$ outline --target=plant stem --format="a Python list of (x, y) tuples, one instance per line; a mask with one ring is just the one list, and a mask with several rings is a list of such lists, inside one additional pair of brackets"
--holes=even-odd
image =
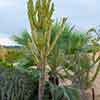
[(45, 83), (45, 67), (44, 69), (45, 64), (43, 63), (41, 66), (41, 73), (39, 81), (39, 91), (38, 96), (39, 94), (38, 99), (39, 100), (43, 100), (44, 95)]
[(45, 86), (45, 67), (47, 63), (47, 57), (45, 56), (41, 58), (42, 60), (41, 59), (42, 63), (39, 69), (40, 69), (40, 73), (41, 73), (39, 81), (39, 87), (38, 96), (38, 100), (43, 100), (44, 96)]

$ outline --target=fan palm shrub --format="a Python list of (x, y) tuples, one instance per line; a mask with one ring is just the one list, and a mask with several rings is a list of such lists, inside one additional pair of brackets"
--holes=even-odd
[(17, 51), (21, 51), (19, 52), (21, 56), (20, 58), (16, 57), (17, 66), (21, 66), (19, 67), (26, 69), (30, 67), (31, 66), (35, 65), (32, 55), (32, 53), (30, 49), (29, 44), (28, 44), (30, 40), (32, 43), (32, 39), (30, 38), (32, 38), (30, 34), (27, 30), (25, 30), (21, 32), (19, 36), (15, 35), (14, 35), (11, 37), (13, 41), (17, 43), (17, 44), (21, 46), (21, 49)]
[[(61, 78), (70, 80), (71, 81), (74, 88), (79, 88), (81, 97), (82, 100), (86, 100), (85, 92), (87, 89), (92, 87), (92, 84), (96, 78), (97, 74), (98, 75), (100, 67), (100, 57), (99, 55), (96, 59), (96, 52), (100, 51), (100, 45), (98, 44), (99, 38), (94, 38), (91, 36), (90, 36), (89, 32), (93, 31), (96, 32), (95, 29), (90, 29), (88, 32), (84, 33), (76, 31), (73, 31), (73, 27), (71, 28), (69, 28), (68, 26), (67, 31), (63, 32), (63, 33), (60, 38), (56, 47), (52, 53), (51, 58), (49, 62), (49, 66), (50, 64), (52, 74), (50, 73), (53, 77), (50, 78), (50, 80), (52, 79), (55, 84), (57, 79), (57, 83), (58, 81), (58, 77), (56, 76), (61, 76)], [(95, 68), (97, 67), (96, 71), (92, 77), (91, 76), (91, 71), (95, 66)], [(63, 70), (64, 70), (66, 74), (66, 75), (59, 74), (59, 70), (60, 71)], [(56, 32), (58, 27), (59, 28), (60, 27), (56, 25), (55, 28)], [(69, 30), (71, 31), (68, 31)], [(55, 82), (54, 81), (55, 79)]]
[[(92, 82), (93, 83), (95, 79), (98, 74), (100, 67), (99, 68), (100, 64), (96, 64), (99, 63), (100, 63), (100, 56), (99, 56), (96, 58), (95, 56), (96, 52), (100, 51), (100, 45), (96, 43), (98, 42), (95, 40), (99, 40), (92, 37), (88, 36), (88, 33), (86, 36), (88, 37), (85, 37), (85, 41), (83, 41), (84, 37), (82, 40), (80, 37), (81, 41), (80, 40), (78, 44), (80, 44), (80, 45), (77, 49), (73, 49), (73, 45), (72, 47), (70, 46), (71, 49), (75, 51), (74, 52), (70, 52), (72, 53), (66, 57), (65, 71), (68, 75), (72, 76), (72, 83), (73, 85), (77, 84), (75, 85), (80, 88), (81, 92), (80, 90), (82, 96), (81, 96), (82, 98), (80, 99), (85, 100), (86, 100), (85, 94), (84, 91), (92, 86)], [(91, 71), (93, 68), (94, 67), (96, 68), (97, 66), (97, 69), (94, 75), (93, 76), (92, 78), (90, 74), (91, 72)], [(77, 47), (77, 42), (76, 45), (75, 44), (75, 40), (74, 42), (75, 47), (76, 46)], [(95, 41), (95, 43), (92, 42)], [(73, 43), (72, 41), (71, 43)]]
[(28, 47), (28, 41), (31, 41), (31, 37), (29, 33), (29, 32), (26, 31), (28, 30), (23, 30), (25, 31), (22, 31), (20, 36), (14, 35), (12, 36), (12, 40), (15, 40), (13, 41), (20, 45), (26, 47)]

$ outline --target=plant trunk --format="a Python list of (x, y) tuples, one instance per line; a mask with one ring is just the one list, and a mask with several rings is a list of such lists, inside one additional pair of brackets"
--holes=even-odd
[(95, 100), (95, 92), (93, 87), (92, 90), (92, 99)]
[(43, 100), (44, 96), (45, 84), (45, 72), (46, 60), (44, 58), (43, 61), (39, 69), (40, 69), (40, 73), (41, 73), (39, 80), (39, 87), (38, 90), (39, 88), (38, 93), (38, 100)]
[(44, 95), (45, 83), (45, 77), (44, 73), (42, 73), (40, 78), (39, 81), (39, 93), (38, 100), (43, 100)]

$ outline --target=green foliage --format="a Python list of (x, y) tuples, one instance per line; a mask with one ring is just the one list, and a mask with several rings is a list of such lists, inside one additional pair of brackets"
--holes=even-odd
[(22, 46), (23, 46), (27, 47), (28, 45), (28, 41), (31, 41), (31, 37), (29, 33), (25, 30), (23, 32), (22, 31), (20, 36), (14, 35), (12, 38), (16, 43)]
[(25, 53), (24, 54), (23, 49), (25, 51), (25, 49), (23, 48), (9, 48), (7, 49), (8, 53), (6, 57), (6, 62), (13, 63), (11, 64), (15, 63), (21, 59), (25, 56)]
[(57, 32), (54, 38), (54, 41), (51, 41), (51, 37), (52, 25), (53, 21), (52, 19), (52, 15), (54, 11), (54, 4), (50, 1), (52, 0), (45, 1), (47, 0), (37, 0), (36, 4), (34, 5), (32, 1), (33, 0), (29, 0), (28, 5), (28, 14), (31, 28), (32, 38), (32, 44), (29, 45), (33, 47), (30, 48), (34, 48), (32, 50), (33, 57), (34, 55), (34, 59), (38, 64), (39, 62), (39, 56), (41, 59), (40, 55), (42, 54), (43, 57), (44, 55), (48, 56), (54, 47), (63, 30), (65, 21), (65, 19), (63, 19), (58, 32), (60, 33), (58, 35)]
[[(1, 62), (4, 58), (4, 62), (12, 63), (12, 64), (17, 62), (19, 59), (23, 58), (24, 55), (25, 57), (25, 49), (23, 48), (8, 48), (4, 47), (2, 51), (0, 53), (2, 56), (0, 56), (0, 58)], [(4, 49), (4, 53), (3, 51)], [(1, 48), (0, 47), (0, 49), (1, 49)], [(5, 51), (6, 51), (6, 52), (5, 53)], [(23, 51), (24, 51), (24, 52), (23, 53)]]
[[(68, 73), (66, 74), (71, 76), (70, 80), (71, 79), (74, 85), (74, 82), (76, 82), (75, 85), (76, 83), (77, 87), (84, 88), (86, 89), (91, 87), (92, 85), (92, 84), (96, 78), (96, 75), (97, 77), (99, 70), (100, 72), (100, 68), (99, 65), (100, 67), (99, 61), (100, 63), (100, 56), (99, 54), (97, 58), (96, 55), (96, 54), (99, 50), (100, 52), (100, 45), (96, 43), (99, 41), (95, 41), (98, 39), (89, 36), (87, 35), (88, 38), (86, 38), (86, 41), (82, 43), (80, 41), (78, 42), (82, 44), (79, 45), (83, 46), (81, 48), (79, 47), (75, 50), (74, 50), (75, 52), (70, 55), (66, 54), (69, 56), (66, 56), (65, 72)], [(95, 73), (92, 77), (91, 75), (91, 71), (94, 67), (97, 68)], [(77, 42), (75, 46), (77, 47)], [(93, 42), (94, 40), (95, 42), (95, 43)], [(74, 43), (75, 45), (75, 40)]]
[(0, 65), (2, 65), (8, 68), (14, 67), (13, 66), (11, 63), (5, 62), (1, 60), (0, 63)]
[[(100, 39), (96, 38), (93, 38), (90, 34), (84, 33), (79, 32), (74, 30), (71, 28), (67, 25), (61, 36), (61, 37), (58, 42), (55, 48), (52, 52), (49, 58), (50, 72), (51, 73), (56, 77), (57, 76), (59, 76), (59, 78), (65, 80), (66, 79), (72, 81), (72, 86), (79, 88), (81, 92), (82, 87), (83, 88), (86, 89), (91, 88), (92, 84), (96, 78), (100, 70), (100, 54), (96, 59), (96, 52), (100, 51), (100, 45), (98, 41), (100, 41)], [(56, 23), (53, 32), (57, 31), (57, 27), (59, 30), (59, 24)], [(95, 71), (92, 77), (91, 75), (91, 70), (94, 68), (96, 68), (96, 73)], [(71, 31), (68, 30), (72, 29)], [(89, 31), (90, 32), (93, 30)], [(60, 57), (60, 61), (59, 59)], [(94, 62), (93, 60), (94, 58)]]
[(24, 72), (20, 72), (20, 70), (13, 68), (8, 68), (3, 66), (5, 65), (0, 65), (0, 100), (6, 100), (4, 99), (11, 100), (32, 100), (30, 99), (31, 97), (34, 93), (35, 85), (34, 81), (32, 81), (32, 80), (28, 74)]
[(52, 15), (54, 11), (54, 4), (50, 1), (52, 0), (46, 0), (48, 1), (44, 0), (37, 0), (35, 5), (34, 5), (32, 0), (29, 0), (28, 5), (28, 14), (30, 22), (31, 28), (34, 32), (34, 29), (38, 29), (42, 31), (44, 31), (48, 30), (52, 23)]
[[(58, 86), (53, 84), (49, 82), (48, 85), (49, 83), (50, 92), (51, 90), (52, 100), (80, 100), (79, 91), (78, 89), (73, 88), (69, 86), (62, 86), (64, 85)], [(60, 91), (59, 92), (59, 90), (60, 90)]]

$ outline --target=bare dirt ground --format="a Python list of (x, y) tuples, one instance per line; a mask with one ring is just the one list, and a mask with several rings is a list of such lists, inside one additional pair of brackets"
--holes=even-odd
[[(95, 99), (94, 100), (100, 100), (100, 75), (98, 75), (93, 85), (95, 95)], [(89, 98), (89, 100), (93, 100), (92, 96), (92, 90), (91, 88), (88, 92)]]
[(98, 75), (93, 85), (93, 87), (95, 91), (95, 98), (96, 100), (100, 100), (100, 75)]

